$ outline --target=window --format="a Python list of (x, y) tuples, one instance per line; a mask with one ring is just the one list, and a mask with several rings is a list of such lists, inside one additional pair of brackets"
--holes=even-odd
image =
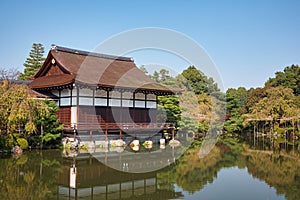
[(157, 104), (156, 105), (156, 101), (147, 101), (146, 108), (156, 108)]
[(93, 104), (93, 98), (85, 97), (79, 97), (79, 105), (87, 105), (92, 106)]
[(67, 98), (60, 98), (60, 106), (70, 106), (70, 97), (65, 97)]
[(119, 99), (109, 99), (109, 106), (111, 106), (120, 107), (121, 105), (121, 100)]
[(107, 106), (107, 99), (105, 98), (95, 98), (95, 106)]
[(145, 108), (145, 101), (139, 100), (135, 100), (135, 107), (140, 108)]

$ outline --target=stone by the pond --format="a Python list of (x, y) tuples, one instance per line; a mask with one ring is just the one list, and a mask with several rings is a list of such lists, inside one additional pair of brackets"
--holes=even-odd
[(160, 145), (165, 145), (165, 140), (166, 139), (162, 138), (160, 140)]
[(122, 147), (126, 145), (126, 143), (121, 139), (117, 139), (119, 140), (110, 140), (110, 145), (113, 147)]
[(77, 148), (79, 143), (77, 139), (75, 138), (76, 139), (72, 138), (66, 137), (62, 139), (62, 144), (65, 148), (67, 145), (70, 145), (70, 149), (74, 149)]
[(180, 145), (180, 141), (173, 139), (169, 141), (169, 145), (173, 147), (179, 146)]
[(11, 151), (12, 153), (17, 155), (21, 155), (23, 151), (22, 150), (18, 145), (17, 145), (13, 147)]
[(136, 140), (133, 140), (130, 144), (131, 147), (135, 146), (139, 146), (139, 140), (135, 139)]
[(143, 145), (145, 148), (150, 149), (152, 148), (153, 142), (150, 140), (148, 140), (144, 142)]

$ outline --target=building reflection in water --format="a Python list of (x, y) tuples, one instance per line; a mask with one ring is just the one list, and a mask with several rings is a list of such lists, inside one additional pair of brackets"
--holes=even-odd
[[(127, 162), (123, 162), (119, 159), (114, 158), (116, 163), (119, 162), (119, 165), (122, 171), (117, 170), (107, 166), (108, 165), (103, 164), (96, 158), (90, 154), (79, 154), (78, 156), (71, 158), (64, 158), (62, 164), (63, 169), (58, 176), (58, 199), (132, 199), (136, 198), (143, 199), (169, 199), (182, 196), (181, 194), (175, 193), (173, 189), (162, 189), (158, 187), (157, 171), (142, 173), (128, 173), (128, 168), (133, 165)], [(139, 166), (145, 166), (146, 163), (141, 162)]]

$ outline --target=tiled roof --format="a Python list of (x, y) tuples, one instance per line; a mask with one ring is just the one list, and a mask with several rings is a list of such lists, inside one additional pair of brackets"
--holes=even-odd
[[(54, 46), (49, 52), (48, 56), (44, 64), (34, 77), (35, 78), (30, 85), (33, 88), (46, 88), (64, 85), (65, 84), (69, 84), (73, 82), (82, 84), (109, 87), (113, 87), (137, 89), (157, 91), (172, 93), (171, 89), (156, 82), (146, 75), (141, 70), (137, 68), (132, 58), (113, 56), (83, 51), (56, 46)], [(54, 60), (66, 74), (60, 75), (46, 75), (48, 64)]]
[(74, 75), (68, 74), (60, 74), (62, 75), (44, 76), (40, 77), (31, 82), (29, 85), (32, 89), (46, 88), (56, 86), (62, 86), (70, 84), (74, 82)]
[(44, 92), (40, 91), (39, 92), (29, 88), (27, 91), (32, 97), (44, 99), (46, 98), (51, 99), (56, 99), (59, 98), (51, 93)]

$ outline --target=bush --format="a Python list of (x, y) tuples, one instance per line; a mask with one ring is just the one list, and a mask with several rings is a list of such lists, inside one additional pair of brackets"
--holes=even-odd
[(32, 148), (36, 148), (40, 146), (41, 145), (42, 137), (40, 136), (31, 136), (28, 138), (28, 142), (31, 147)]
[(5, 141), (4, 148), (7, 149), (12, 149), (15, 144), (15, 142), (13, 136), (10, 134), (6, 136), (3, 137), (5, 137)]
[(19, 138), (18, 137), (17, 142), (21, 149), (23, 149), (23, 150), (28, 148), (28, 143), (26, 139), (24, 138)]
[(43, 143), (48, 144), (57, 144), (61, 142), (60, 137), (61, 139), (61, 134), (59, 133), (55, 134), (49, 133), (44, 133), (46, 134), (42, 137)]
[(0, 135), (0, 149), (4, 149), (6, 144), (6, 140), (5, 136)]

